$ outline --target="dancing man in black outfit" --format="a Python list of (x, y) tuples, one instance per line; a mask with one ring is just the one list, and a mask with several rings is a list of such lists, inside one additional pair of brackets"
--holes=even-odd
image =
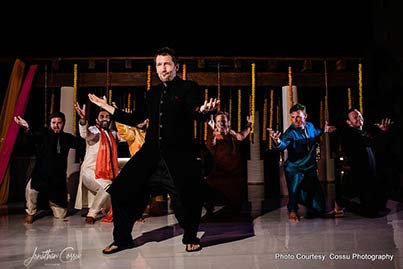
[(179, 67), (175, 52), (170, 48), (164, 47), (157, 51), (155, 58), (156, 71), (162, 84), (152, 87), (147, 93), (145, 110), (138, 109), (131, 114), (117, 109), (107, 103), (106, 97), (100, 98), (92, 94), (88, 95), (91, 102), (110, 112), (115, 121), (134, 126), (148, 118), (149, 124), (144, 145), (125, 165), (107, 191), (111, 194), (114, 217), (113, 243), (108, 246), (103, 250), (103, 254), (111, 254), (126, 249), (135, 247), (131, 234), (135, 221), (141, 218), (151, 195), (167, 192), (171, 199), (171, 205), (179, 224), (184, 230), (182, 241), (186, 251), (191, 252), (201, 250), (200, 240), (197, 236), (201, 216), (202, 200), (200, 191), (201, 177), (201, 170), (199, 158), (199, 146), (193, 138), (194, 134), (194, 120), (207, 120), (220, 101), (211, 98), (209, 102), (204, 101), (203, 93), (197, 83), (179, 78), (177, 74)]

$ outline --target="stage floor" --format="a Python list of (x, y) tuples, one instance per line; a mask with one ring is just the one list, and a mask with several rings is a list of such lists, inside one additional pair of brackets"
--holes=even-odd
[(259, 207), (251, 214), (232, 216), (223, 209), (217, 211), (215, 217), (208, 218), (204, 217), (199, 232), (203, 248), (200, 252), (192, 253), (185, 252), (181, 239), (182, 230), (178, 225), (173, 214), (146, 218), (145, 223), (136, 223), (132, 233), (137, 247), (110, 255), (105, 255), (100, 251), (112, 241), (112, 224), (98, 221), (93, 225), (86, 224), (79, 211), (63, 220), (58, 220), (46, 215), (29, 225), (24, 224), (24, 212), (21, 204), (2, 206), (0, 213), (0, 268), (91, 268), (95, 269), (108, 268), (161, 268), (165, 269), (190, 268), (240, 268), (244, 269), (253, 268), (341, 268), (345, 269), (376, 268), (403, 268), (403, 204), (389, 199), (388, 206), (392, 210), (385, 217), (373, 218), (364, 218), (349, 212), (342, 218), (327, 218), (303, 219), (297, 224), (290, 223), (287, 218), (287, 211), (283, 202), (264, 213)]

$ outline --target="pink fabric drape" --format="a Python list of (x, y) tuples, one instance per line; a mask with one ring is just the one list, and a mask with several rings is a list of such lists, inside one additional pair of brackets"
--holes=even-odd
[(15, 107), (15, 111), (10, 123), (0, 154), (0, 184), (2, 183), (4, 176), (8, 166), (10, 157), (17, 137), (20, 126), (14, 122), (14, 116), (20, 116), (24, 115), (26, 109), (30, 91), (35, 73), (37, 69), (37, 65), (31, 65), (25, 79), (19, 96)]

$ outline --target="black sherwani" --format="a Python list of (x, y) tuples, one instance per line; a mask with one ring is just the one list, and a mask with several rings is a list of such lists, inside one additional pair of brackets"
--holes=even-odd
[(36, 160), (34, 169), (31, 178), (31, 188), (36, 189), (43, 198), (45, 194), (49, 200), (61, 207), (67, 208), (67, 185), (66, 181), (67, 173), (67, 159), (70, 148), (79, 148), (80, 144), (80, 138), (76, 137), (69, 133), (61, 132), (57, 134), (48, 129), (42, 132), (34, 133), (29, 132), (27, 135), (32, 139), (35, 146), (36, 154)]
[(365, 214), (373, 215), (379, 208), (383, 208), (385, 205), (385, 196), (381, 182), (377, 172), (375, 152), (374, 148), (375, 142), (374, 138), (365, 131), (355, 128), (349, 127), (342, 133), (342, 149), (347, 159), (347, 163), (351, 169), (345, 174), (347, 189), (343, 191), (350, 194), (350, 195), (357, 194), (360, 199), (361, 211)]
[(198, 112), (199, 108), (205, 101), (200, 88), (195, 82), (183, 80), (177, 77), (166, 86), (161, 84), (152, 88), (147, 92), (145, 109), (139, 109), (132, 114), (125, 113), (116, 109), (112, 117), (115, 121), (134, 126), (148, 117), (149, 125), (143, 146), (125, 165), (108, 190), (111, 195), (114, 215), (114, 241), (116, 245), (123, 246), (132, 244), (131, 232), (135, 221), (141, 217), (151, 195), (160, 193), (162, 191), (169, 193), (175, 215), (180, 225), (184, 229), (183, 244), (198, 243), (197, 233), (200, 219), (202, 204), (200, 189), (201, 168), (199, 158), (199, 147), (194, 138), (194, 120), (200, 120), (206, 116)]

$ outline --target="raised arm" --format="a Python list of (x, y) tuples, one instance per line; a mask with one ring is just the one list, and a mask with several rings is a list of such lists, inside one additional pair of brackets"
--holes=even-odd
[(115, 111), (115, 107), (112, 106), (107, 103), (107, 99), (106, 96), (103, 96), (103, 98), (100, 98), (95, 95), (90, 93), (89, 95), (88, 93), (89, 100), (96, 105), (103, 109), (107, 111), (112, 115), (113, 115)]
[(14, 119), (15, 122), (26, 130), (30, 129), (29, 128), (29, 125), (26, 120), (19, 116), (15, 116)]
[(380, 123), (375, 123), (374, 125), (382, 131), (387, 132), (389, 129), (390, 125), (394, 124), (392, 120), (388, 118), (383, 118), (385, 119), (382, 119)]

